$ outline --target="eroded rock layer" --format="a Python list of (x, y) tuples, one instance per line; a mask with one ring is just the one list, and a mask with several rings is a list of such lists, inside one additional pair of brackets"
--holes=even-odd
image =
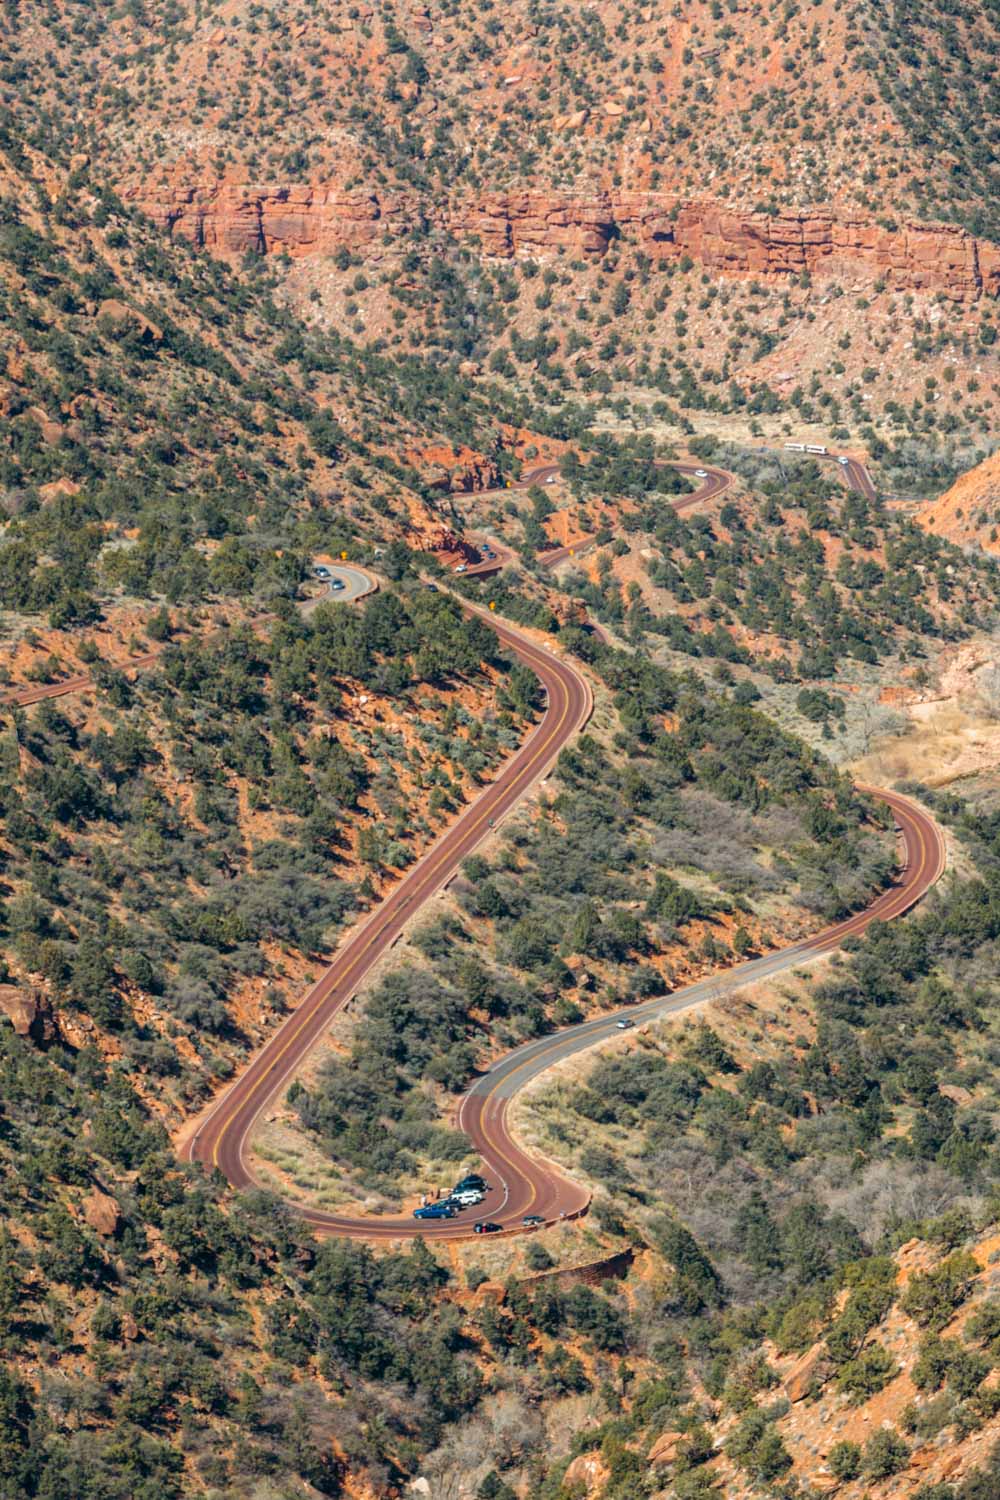
[(997, 295), (1000, 285), (1000, 247), (953, 226), (906, 223), (886, 224), (825, 208), (773, 214), (739, 210), (711, 201), (683, 201), (671, 195), (647, 192), (600, 195), (588, 200), (538, 193), (511, 193), (429, 207), (414, 197), (379, 195), (372, 191), (349, 192), (333, 186), (222, 184), (180, 187), (152, 197), (139, 190), (131, 196), (156, 223), (223, 256), (281, 252), (294, 256), (332, 253), (342, 247), (368, 254), (422, 223), (478, 245), (489, 256), (544, 255), (561, 250), (585, 256), (601, 256), (619, 236), (658, 259), (688, 256), (712, 272), (737, 276), (788, 277), (807, 272), (831, 277), (861, 275), (901, 290), (927, 290), (961, 301)]

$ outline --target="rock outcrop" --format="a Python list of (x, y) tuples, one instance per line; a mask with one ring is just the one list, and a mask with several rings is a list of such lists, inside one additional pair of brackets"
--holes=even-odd
[(48, 996), (40, 989), (5, 984), (0, 986), (0, 1013), (8, 1018), (18, 1036), (29, 1037), (34, 1041), (43, 1044), (52, 1040), (57, 1033)]
[(122, 1220), (121, 1209), (115, 1198), (95, 1186), (84, 1199), (81, 1205), (81, 1213), (84, 1220), (97, 1234), (104, 1238), (114, 1237), (118, 1233)]
[(485, 491), (500, 487), (503, 479), (495, 459), (467, 447), (451, 448), (444, 445), (410, 451), (406, 456), (408, 462), (420, 471), (425, 483), (433, 489), (448, 493), (465, 493)]
[(563, 1477), (562, 1488), (569, 1492), (581, 1492), (587, 1496), (601, 1494), (610, 1477), (610, 1469), (599, 1453), (584, 1453), (576, 1456), (568, 1466)]
[(224, 256), (280, 252), (294, 256), (330, 254), (342, 247), (365, 254), (420, 225), (478, 244), (484, 254), (495, 257), (540, 256), (561, 250), (583, 256), (602, 256), (614, 239), (623, 237), (654, 258), (690, 258), (712, 272), (728, 275), (786, 278), (804, 273), (882, 280), (895, 289), (935, 291), (965, 302), (1000, 293), (1000, 247), (952, 225), (880, 222), (828, 207), (771, 214), (739, 209), (709, 200), (683, 200), (672, 194), (648, 192), (599, 194), (587, 200), (526, 191), (430, 205), (413, 196), (347, 191), (331, 186), (218, 183), (148, 193), (138, 189), (129, 196), (161, 227)]
[(828, 1380), (834, 1369), (833, 1363), (826, 1353), (824, 1346), (819, 1348), (807, 1350), (791, 1367), (786, 1373), (783, 1383), (784, 1394), (789, 1401), (794, 1404), (804, 1399), (820, 1387)]
[(648, 1454), (648, 1460), (651, 1465), (666, 1465), (671, 1464), (676, 1460), (680, 1446), (684, 1438), (685, 1434), (679, 1431), (667, 1431), (657, 1438)]
[(132, 335), (140, 342), (146, 345), (162, 343), (163, 331), (142, 314), (127, 304), (116, 299), (107, 299), (101, 302), (97, 310), (98, 321), (110, 332), (116, 336)]
[(920, 508), (915, 515), (916, 522), (927, 530), (963, 546), (977, 545), (993, 553), (1000, 552), (1000, 452), (996, 452), (959, 477), (947, 491), (929, 504)]

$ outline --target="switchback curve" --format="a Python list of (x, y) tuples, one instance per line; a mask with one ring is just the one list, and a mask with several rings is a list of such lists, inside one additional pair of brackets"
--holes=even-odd
[[(186, 1145), (187, 1158), (218, 1167), (235, 1187), (256, 1185), (244, 1156), (248, 1136), (261, 1113), (287, 1084), (337, 1012), (347, 1005), (361, 980), (420, 905), (442, 887), (499, 816), (520, 801), (590, 714), (589, 686), (578, 670), (483, 611), (477, 611), (516, 655), (538, 673), (549, 696), (545, 717), (515, 759), (349, 940), (297, 1010), (255, 1056), (245, 1072), (213, 1108)], [(904, 845), (899, 878), (865, 909), (807, 939), (623, 1012), (610, 1013), (522, 1045), (494, 1064), (474, 1081), (458, 1106), (456, 1120), (483, 1161), (491, 1188), (476, 1215), (501, 1224), (505, 1233), (523, 1232), (523, 1217), (531, 1213), (549, 1224), (587, 1212), (588, 1190), (564, 1176), (554, 1165), (520, 1147), (506, 1121), (509, 1102), (524, 1085), (555, 1064), (614, 1036), (623, 1016), (638, 1024), (683, 1011), (836, 949), (846, 938), (861, 934), (873, 921), (887, 921), (906, 913), (938, 879), (945, 868), (945, 844), (939, 828), (924, 810), (898, 793), (867, 787), (862, 789), (891, 807)], [(470, 1238), (473, 1220), (416, 1221), (403, 1216), (347, 1216), (292, 1203), (297, 1214), (321, 1235), (392, 1241), (415, 1236), (449, 1240)], [(722, 471), (707, 471), (706, 485), (679, 503), (682, 508), (721, 493), (733, 479)], [(852, 487), (863, 488), (850, 467), (844, 474)], [(536, 482), (534, 472), (521, 483)]]
[[(548, 696), (545, 715), (504, 771), (355, 931), (299, 1007), (253, 1058), (245, 1071), (197, 1125), (180, 1153), (187, 1159), (218, 1167), (236, 1188), (255, 1185), (243, 1157), (247, 1136), (261, 1113), (289, 1081), (335, 1015), (348, 1004), (361, 979), (398, 936), (411, 915), (442, 887), (500, 817), (515, 806), (552, 765), (560, 750), (585, 722), (592, 706), (589, 685), (578, 670), (487, 612), (465, 605), (489, 623), (504, 644), (538, 675)], [(476, 1078), (458, 1106), (457, 1121), (481, 1156), (493, 1185), (479, 1213), (502, 1224), (506, 1233), (520, 1232), (525, 1213), (551, 1222), (585, 1213), (589, 1200), (587, 1190), (517, 1143), (507, 1125), (509, 1101), (534, 1077), (563, 1060), (617, 1034), (618, 1011), (523, 1044)], [(946, 848), (939, 828), (923, 810), (902, 795), (874, 788), (862, 788), (892, 808), (905, 846), (900, 878), (864, 910), (808, 939), (627, 1010), (628, 1019), (639, 1024), (688, 1009), (831, 951), (878, 920), (890, 920), (909, 910), (943, 874)], [(293, 1203), (293, 1210), (320, 1234), (392, 1241), (414, 1236), (451, 1240), (470, 1237), (471, 1221), (414, 1222), (412, 1218), (343, 1217)], [(84, 675), (10, 693), (5, 703), (22, 705), (93, 688), (93, 678)], [(699, 490), (676, 501), (678, 510), (715, 497), (731, 484), (733, 476), (706, 467), (706, 481)], [(853, 460), (841, 470), (848, 485), (870, 496), (872, 483), (863, 466)], [(129, 660), (130, 672), (156, 664), (159, 652)], [(555, 465), (526, 475), (521, 484), (539, 482)], [(692, 474), (695, 467), (675, 465)]]

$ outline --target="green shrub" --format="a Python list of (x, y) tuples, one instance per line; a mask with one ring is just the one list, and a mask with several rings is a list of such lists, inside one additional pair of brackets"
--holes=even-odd
[(979, 1270), (976, 1260), (967, 1252), (958, 1252), (950, 1256), (937, 1267), (925, 1273), (916, 1273), (911, 1279), (901, 1300), (901, 1309), (921, 1326), (939, 1330), (950, 1321), (955, 1311), (968, 1294)]
[(841, 1440), (836, 1443), (830, 1451), (827, 1461), (832, 1475), (842, 1482), (856, 1479), (862, 1470), (862, 1451), (859, 1445), (849, 1440)]
[(876, 1343), (863, 1350), (859, 1355), (842, 1366), (837, 1375), (837, 1387), (850, 1397), (853, 1404), (861, 1404), (870, 1396), (879, 1392), (891, 1381), (898, 1372), (899, 1367), (885, 1348)]
[(883, 1429), (873, 1434), (865, 1446), (863, 1460), (863, 1471), (866, 1477), (876, 1482), (900, 1472), (908, 1464), (909, 1450), (905, 1442), (894, 1429)]

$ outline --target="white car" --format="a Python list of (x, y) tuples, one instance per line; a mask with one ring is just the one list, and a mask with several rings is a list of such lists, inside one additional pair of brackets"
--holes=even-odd
[(850, 462), (849, 458), (843, 456), (838, 458), (838, 463), (843, 466), (847, 466)]
[(485, 1194), (480, 1190), (473, 1188), (469, 1188), (450, 1194), (450, 1200), (464, 1208), (475, 1205), (483, 1201)]
[(695, 471), (696, 477), (703, 479), (708, 477), (707, 470), (699, 469)]
[(557, 476), (555, 475), (549, 475), (545, 481), (546, 484), (552, 484), (556, 482)]
[(455, 570), (456, 574), (464, 574), (467, 570), (467, 564), (460, 564)]

